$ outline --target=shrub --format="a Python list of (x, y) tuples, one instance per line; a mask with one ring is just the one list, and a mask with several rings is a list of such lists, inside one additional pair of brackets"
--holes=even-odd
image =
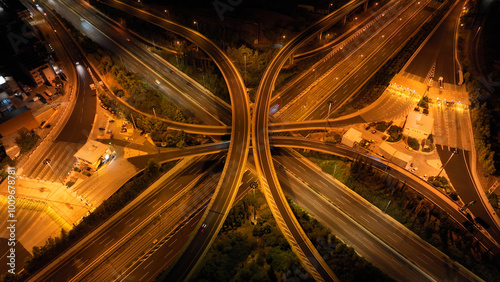
[(390, 142), (396, 142), (400, 140), (401, 140), (402, 136), (402, 130), (400, 127), (393, 125), (388, 129), (388, 133), (390, 136), (387, 141)]
[(431, 142), (433, 143), (434, 142), (433, 135), (434, 134), (429, 134), (428, 138), (427, 139)]
[(324, 141), (327, 143), (334, 144), (339, 144), (341, 142), (342, 138), (343, 137), (339, 134), (336, 134), (332, 137), (326, 137)]
[(86, 176), (91, 176), (91, 173), (88, 171), (84, 171), (82, 174)]
[(66, 185), (68, 188), (74, 185), (76, 183), (72, 181), (70, 181), (66, 183)]
[(392, 124), (392, 121), (388, 123), (383, 121), (382, 122), (378, 122), (375, 127), (378, 131), (382, 132), (386, 131), (388, 127)]
[(419, 150), (420, 146), (420, 145), (417, 139), (410, 137), (408, 137), (407, 143), (408, 141), (408, 146), (409, 146), (413, 149), (417, 151)]
[(118, 97), (123, 97), (124, 95), (124, 91), (120, 89), (117, 90), (113, 93)]

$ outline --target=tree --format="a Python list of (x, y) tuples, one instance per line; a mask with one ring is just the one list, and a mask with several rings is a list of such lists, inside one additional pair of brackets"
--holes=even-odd
[(29, 131), (25, 128), (23, 128), (18, 131), (19, 136), (15, 138), (15, 142), (21, 149), (21, 154), (31, 150), (36, 144), (37, 142), (40, 138), (33, 130)]
[(155, 159), (150, 159), (144, 171), (144, 173), (149, 179), (153, 179), (157, 177), (159, 174), (160, 169), (160, 165), (158, 163)]
[(417, 151), (418, 150), (419, 150), (420, 145), (417, 139), (410, 137), (408, 137), (407, 143), (408, 141), (408, 146), (409, 146), (413, 149)]

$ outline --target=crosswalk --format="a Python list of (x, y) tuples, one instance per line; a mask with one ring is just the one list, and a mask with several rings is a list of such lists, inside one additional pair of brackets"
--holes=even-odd
[(434, 139), (436, 144), (440, 144), (444, 146), (448, 146), (453, 148), (457, 148), (470, 151), (472, 145), (468, 120), (469, 118), (469, 110), (455, 105), (446, 105), (445, 103), (437, 104), (430, 103), (430, 111), (431, 115), (434, 119)]
[(368, 122), (377, 122), (383, 120), (392, 120), (405, 118), (408, 113), (413, 110), (419, 99), (419, 93), (410, 92), (410, 95), (405, 94), (400, 95), (386, 91), (385, 91), (378, 102), (379, 104), (375, 107), (361, 114), (361, 117)]
[[(37, 156), (32, 157), (36, 160), (31, 160), (22, 167), (21, 176), (28, 178), (45, 180), (55, 182), (59, 182), (64, 181), (66, 177), (76, 162), (74, 155), (84, 144), (54, 141), (44, 147), (41, 152), (37, 152)], [(50, 166), (42, 162), (47, 158), (50, 159)]]

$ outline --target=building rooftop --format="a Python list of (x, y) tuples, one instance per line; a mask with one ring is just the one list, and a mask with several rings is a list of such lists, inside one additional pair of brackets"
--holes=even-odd
[(405, 126), (404, 130), (404, 134), (417, 138), (422, 139), (427, 135), (431, 134), (433, 125), (434, 119), (423, 114), (411, 111), (408, 115)]
[(74, 156), (79, 159), (89, 163), (93, 164), (99, 160), (106, 152), (108, 150), (109, 146), (93, 140), (88, 140), (87, 142)]

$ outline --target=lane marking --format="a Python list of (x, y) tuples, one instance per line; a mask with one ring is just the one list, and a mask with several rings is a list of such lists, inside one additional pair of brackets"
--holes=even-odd
[(149, 271), (145, 273), (138, 281), (142, 281), (142, 279), (146, 277), (149, 273)]
[(136, 220), (135, 220), (131, 223), (128, 225), (130, 226), (134, 225), (139, 219), (140, 218), (136, 218)]

